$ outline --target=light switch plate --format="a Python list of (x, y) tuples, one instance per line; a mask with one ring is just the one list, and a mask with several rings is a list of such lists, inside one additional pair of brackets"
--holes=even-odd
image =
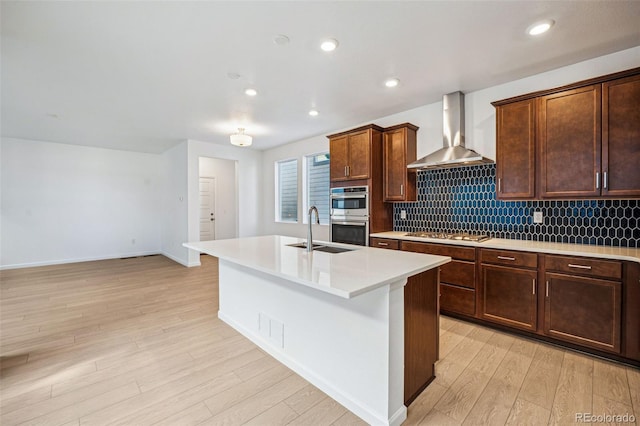
[(543, 212), (539, 211), (535, 211), (533, 215), (533, 222), (539, 224), (539, 223), (543, 223)]
[(406, 210), (401, 210), (400, 213), (400, 218), (402, 219), (406, 219), (407, 215), (406, 214)]

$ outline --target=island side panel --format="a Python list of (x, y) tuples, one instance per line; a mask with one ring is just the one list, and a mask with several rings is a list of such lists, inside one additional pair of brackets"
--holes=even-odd
[(435, 369), (434, 365), (438, 358), (439, 326), (438, 292), (439, 280), (439, 268), (436, 268), (408, 278), (404, 291), (405, 314), (404, 329), (405, 362), (404, 381), (404, 389), (405, 405), (409, 406), (413, 401), (428, 385), (435, 377)]
[(384, 425), (399, 425), (407, 418), (404, 403), (403, 372), (404, 352), (404, 280), (384, 286), (350, 299), (343, 298), (300, 285), (296, 283), (220, 259), (219, 268), (220, 307), (219, 317), (280, 361), (369, 423)]

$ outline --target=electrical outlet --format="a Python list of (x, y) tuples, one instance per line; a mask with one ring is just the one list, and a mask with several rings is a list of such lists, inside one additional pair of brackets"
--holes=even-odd
[(535, 211), (533, 215), (533, 222), (537, 224), (543, 223), (543, 212), (539, 211)]
[(406, 219), (407, 215), (406, 214), (406, 210), (401, 210), (400, 214), (400, 218), (402, 219)]

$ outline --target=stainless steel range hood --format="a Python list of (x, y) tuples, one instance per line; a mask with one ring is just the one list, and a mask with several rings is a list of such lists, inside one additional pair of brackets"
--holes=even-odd
[(464, 109), (464, 94), (460, 91), (444, 95), (443, 100), (443, 148), (417, 160), (406, 167), (411, 168), (419, 169), (428, 168), (440, 168), (468, 166), (487, 163), (493, 163), (493, 161), (470, 149), (465, 148), (464, 135), (465, 118)]

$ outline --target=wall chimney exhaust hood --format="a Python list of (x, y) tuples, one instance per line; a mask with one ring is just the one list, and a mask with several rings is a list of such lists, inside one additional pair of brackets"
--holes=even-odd
[(443, 148), (440, 149), (408, 165), (408, 168), (418, 169), (439, 168), (468, 166), (489, 163), (495, 162), (470, 149), (465, 148), (464, 133), (465, 120), (464, 107), (464, 94), (458, 91), (443, 96)]

